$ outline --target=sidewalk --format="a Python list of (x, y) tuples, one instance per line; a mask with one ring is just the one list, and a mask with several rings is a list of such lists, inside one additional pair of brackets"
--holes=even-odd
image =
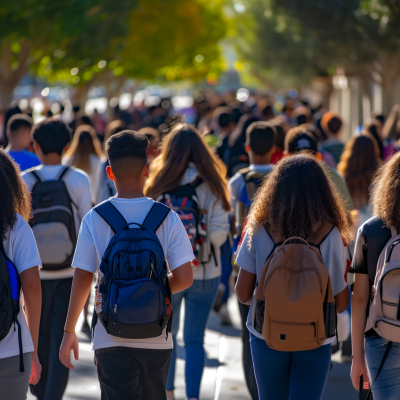
[[(224, 327), (219, 322), (219, 318), (215, 313), (211, 314), (206, 332), (205, 343), (207, 355), (206, 365), (203, 376), (200, 396), (200, 400), (251, 400), (245, 384), (241, 363), (241, 349), (242, 345), (240, 335), (240, 319), (235, 297), (230, 297), (229, 308), (233, 323), (233, 327)], [(100, 399), (100, 390), (95, 367), (93, 363), (93, 353), (89, 342), (84, 335), (80, 335), (80, 361), (73, 361), (75, 368), (71, 373), (69, 383), (63, 400), (79, 400)], [(332, 370), (329, 377), (323, 400), (358, 400), (357, 392), (353, 388), (349, 377), (350, 369), (350, 364), (341, 364), (337, 362), (337, 357), (334, 357)], [(176, 388), (175, 393), (176, 400), (185, 400), (184, 371), (184, 354), (181, 329), (178, 335), (178, 357), (175, 384)], [(27, 400), (36, 400), (29, 392)]]

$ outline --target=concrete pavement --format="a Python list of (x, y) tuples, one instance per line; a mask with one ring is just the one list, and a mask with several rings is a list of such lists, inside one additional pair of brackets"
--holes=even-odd
[[(245, 384), (241, 364), (241, 354), (240, 319), (235, 297), (230, 297), (229, 308), (233, 323), (233, 327), (224, 327), (219, 322), (219, 317), (215, 313), (211, 314), (206, 332), (205, 343), (207, 355), (206, 365), (203, 376), (200, 396), (200, 400), (251, 400)], [(100, 399), (100, 389), (93, 360), (93, 354), (90, 343), (84, 335), (80, 335), (80, 361), (73, 361), (75, 368), (71, 373), (64, 400), (79, 400)], [(349, 376), (350, 364), (340, 364), (338, 355), (333, 357), (333, 367), (329, 377), (323, 400), (358, 400), (358, 393), (353, 389)], [(178, 348), (178, 357), (175, 382), (176, 389), (175, 394), (176, 400), (185, 400), (184, 367), (184, 353), (182, 337), (182, 330), (180, 330), (177, 340)], [(28, 393), (28, 400), (37, 399)], [(182, 318), (185, 313), (181, 312)]]

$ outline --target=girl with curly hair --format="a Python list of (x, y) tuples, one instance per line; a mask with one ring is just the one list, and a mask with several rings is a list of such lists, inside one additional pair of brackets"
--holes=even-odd
[[(39, 268), (41, 262), (33, 234), (28, 224), (31, 212), (31, 200), (27, 187), (21, 177), (19, 166), (0, 148), (0, 181), (1, 185), (0, 198), (0, 267), (7, 269), (8, 274), (4, 270), (0, 271), (0, 313), (1, 317), (0, 326), (0, 392), (2, 398), (20, 400), (26, 399), (28, 384), (37, 385), (41, 375), (41, 367), (37, 353), (38, 339), (41, 305), (41, 287), (39, 275)], [(19, 281), (21, 286), (25, 307), (25, 314), (16, 301), (15, 310), (15, 315), (11, 329), (7, 324), (8, 315), (4, 316), (6, 309), (8, 288), (6, 283), (9, 278), (12, 298), (18, 301), (19, 295)]]
[(361, 375), (366, 389), (371, 385), (373, 394), (375, 400), (387, 400), (399, 398), (400, 378), (400, 344), (393, 342), (388, 359), (379, 375), (379, 379), (375, 380), (388, 343), (388, 341), (377, 334), (374, 329), (365, 332), (367, 312), (380, 254), (392, 236), (392, 230), (400, 233), (400, 154), (398, 153), (382, 165), (373, 180), (371, 193), (374, 216), (363, 224), (358, 231), (352, 267), (355, 273), (352, 301), (352, 339), (353, 355), (351, 377), (354, 387), (358, 389)]
[(347, 270), (346, 251), (345, 246), (352, 240), (352, 234), (343, 204), (320, 163), (309, 153), (299, 153), (282, 159), (265, 179), (255, 198), (246, 227), (246, 232), (236, 261), (240, 268), (236, 291), (239, 301), (250, 306), (250, 310), (247, 325), (250, 332), (250, 342), (259, 396), (261, 400), (269, 399), (280, 400), (295, 399), (320, 400), (322, 396), (329, 371), (331, 356), (331, 344), (335, 338), (327, 339), (323, 345), (313, 350), (290, 352), (283, 352), (269, 348), (261, 335), (252, 325), (253, 294), (265, 263), (275, 246), (291, 237), (301, 237), (318, 247), (331, 278), (337, 311), (341, 313), (347, 308), (349, 295), (346, 279)]

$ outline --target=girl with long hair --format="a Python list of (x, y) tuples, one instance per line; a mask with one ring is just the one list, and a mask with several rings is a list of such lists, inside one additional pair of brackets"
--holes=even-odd
[(362, 135), (353, 136), (346, 145), (337, 169), (342, 175), (346, 181), (349, 191), (355, 206), (359, 213), (360, 225), (372, 216), (372, 207), (370, 204), (370, 188), (373, 177), (378, 167), (381, 162), (379, 154), (379, 149), (374, 138), (367, 134), (360, 134)]
[(329, 338), (319, 347), (312, 350), (300, 351), (279, 351), (270, 348), (252, 324), (253, 305), (254, 301), (253, 294), (265, 263), (275, 246), (291, 237), (300, 237), (318, 246), (319, 250), (330, 276), (337, 312), (342, 313), (347, 307), (349, 294), (345, 278), (347, 265), (345, 243), (351, 242), (352, 234), (343, 204), (320, 163), (309, 153), (300, 153), (283, 158), (267, 176), (257, 193), (251, 209), (242, 243), (236, 262), (240, 267), (236, 290), (239, 301), (250, 306), (249, 316), (247, 326), (250, 332), (250, 342), (255, 373), (260, 399), (286, 400), (289, 398), (299, 400), (321, 400), (330, 368), (331, 356), (331, 344), (335, 338)]
[(400, 232), (400, 154), (397, 153), (380, 167), (372, 183), (372, 192), (371, 196), (374, 216), (364, 223), (358, 231), (352, 267), (355, 273), (352, 300), (352, 346), (353, 350), (351, 376), (354, 387), (358, 390), (362, 375), (366, 390), (369, 385), (372, 389), (374, 400), (390, 400), (399, 398), (400, 376), (400, 343), (393, 342), (387, 359), (377, 379), (377, 375), (389, 341), (381, 337), (373, 328), (365, 332), (367, 314), (372, 293), (379, 258), (382, 251), (393, 235), (392, 231)]
[(94, 128), (89, 125), (81, 125), (76, 129), (70, 148), (66, 153), (63, 160), (63, 164), (76, 167), (84, 171), (89, 175), (92, 186), (93, 185), (98, 164), (100, 160), (104, 155), (102, 150), (100, 141), (97, 136)]
[(174, 316), (172, 324), (172, 333), (174, 344), (168, 378), (167, 387), (168, 400), (173, 398), (176, 357), (176, 337), (179, 327), (181, 304), (185, 300), (184, 342), (186, 353), (186, 365), (185, 374), (187, 398), (198, 400), (205, 356), (203, 343), (205, 330), (208, 318), (217, 293), (221, 273), (220, 248), (226, 240), (229, 228), (228, 217), (230, 205), (226, 178), (226, 169), (223, 163), (213, 155), (198, 131), (192, 126), (185, 124), (178, 124), (164, 140), (160, 154), (151, 165), (150, 175), (145, 186), (145, 195), (157, 200), (165, 194), (181, 186), (194, 185), (199, 208), (204, 218), (201, 229), (205, 232), (205, 240), (200, 249), (197, 268), (193, 271), (194, 279), (193, 285), (188, 289), (172, 296), (172, 305)]
[[(0, 267), (8, 270), (8, 275), (3, 270), (0, 276), (0, 302), (2, 308), (7, 306), (7, 291), (6, 280), (9, 278), (12, 298), (19, 301), (14, 305), (12, 326), (4, 326), (8, 318), (3, 318), (8, 311), (6, 308), (2, 309), (2, 317), (0, 323), (0, 388), (1, 398), (8, 399), (25, 400), (29, 384), (36, 385), (41, 377), (41, 368), (37, 352), (39, 328), (41, 309), (41, 284), (39, 274), (41, 262), (33, 234), (28, 224), (31, 216), (31, 199), (26, 185), (22, 179), (19, 166), (0, 148), (0, 180), (1, 184), (0, 199)], [(20, 287), (23, 295), (25, 314), (22, 310), (20, 299)]]

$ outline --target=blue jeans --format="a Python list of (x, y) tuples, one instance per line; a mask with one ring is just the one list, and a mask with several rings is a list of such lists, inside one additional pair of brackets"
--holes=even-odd
[(179, 329), (180, 313), (182, 301), (185, 298), (185, 314), (183, 336), (186, 355), (185, 376), (187, 398), (198, 398), (200, 389), (201, 379), (205, 362), (205, 353), (203, 344), (205, 331), (209, 315), (217, 293), (220, 277), (207, 280), (194, 280), (193, 285), (189, 288), (172, 296), (173, 317), (172, 332), (174, 347), (172, 351), (166, 390), (173, 390), (177, 352), (176, 343), (176, 337)]
[(374, 382), (377, 373), (385, 352), (388, 342), (388, 340), (378, 337), (365, 337), (365, 352), (369, 377), (370, 382), (372, 385), (372, 389), (374, 400), (392, 400), (399, 399), (400, 393), (400, 344), (393, 342), (392, 347), (376, 382)]
[(226, 242), (221, 246), (221, 264), (222, 270), (221, 281), (225, 286), (225, 291), (223, 295), (221, 300), (221, 304), (227, 303), (229, 296), (230, 292), (230, 288), (229, 284), (230, 278), (232, 271), (232, 249), (230, 245), (229, 237)]
[(328, 376), (331, 359), (331, 345), (325, 345), (313, 350), (293, 352), (285, 352), (274, 350), (269, 348), (264, 340), (258, 338), (250, 332), (250, 340), (254, 369), (258, 388), (259, 398), (261, 400), (321, 400)]

